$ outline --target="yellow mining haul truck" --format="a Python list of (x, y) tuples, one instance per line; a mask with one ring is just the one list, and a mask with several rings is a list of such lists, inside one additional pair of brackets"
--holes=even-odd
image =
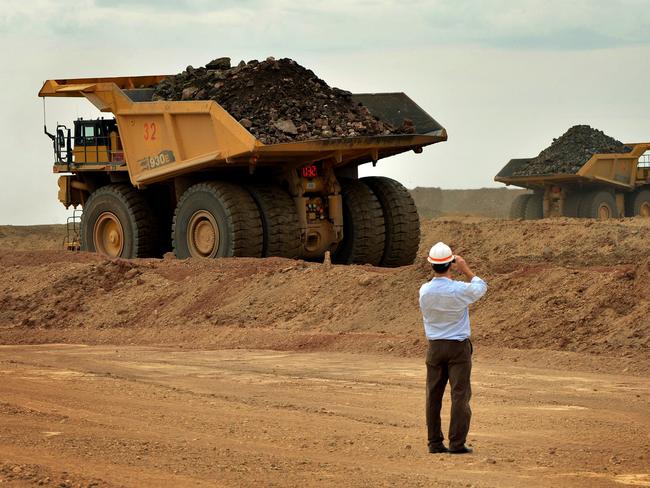
[(629, 153), (615, 154), (595, 154), (575, 173), (514, 176), (533, 159), (513, 159), (495, 176), (495, 181), (533, 190), (531, 194), (520, 195), (513, 201), (510, 212), (511, 218), (537, 219), (545, 217), (559, 216), (602, 219), (637, 216), (650, 217), (650, 143), (625, 144), (633, 150)]
[(357, 166), (407, 151), (421, 152), (424, 146), (447, 140), (446, 130), (403, 93), (361, 94), (352, 96), (375, 116), (398, 127), (406, 117), (414, 123), (415, 133), (374, 137), (335, 138), (266, 145), (259, 141), (215, 101), (151, 101), (155, 87), (166, 76), (144, 76), (56, 80), (46, 80), (38, 95), (42, 97), (85, 97), (101, 111), (113, 113), (114, 119), (75, 120), (73, 130), (59, 124), (55, 134), (46, 133), (53, 140), (55, 156), (54, 173), (64, 173), (59, 179), (59, 200), (66, 206), (83, 207), (80, 233), (82, 250), (99, 252), (112, 257), (138, 257), (159, 256), (173, 248), (177, 257), (278, 256), (319, 260), (329, 250), (334, 262), (397, 266), (413, 263), (419, 243), (419, 218), (409, 191), (396, 181), (382, 177), (358, 178)]

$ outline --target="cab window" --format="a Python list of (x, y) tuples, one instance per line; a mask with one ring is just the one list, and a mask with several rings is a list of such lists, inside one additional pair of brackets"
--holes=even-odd
[(96, 127), (87, 125), (83, 127), (83, 131), (84, 145), (90, 146), (91, 145), (95, 145), (95, 128)]
[(80, 146), (91, 146), (96, 144), (95, 139), (96, 134), (95, 132), (95, 128), (92, 124), (88, 124), (77, 122), (75, 122), (75, 145)]

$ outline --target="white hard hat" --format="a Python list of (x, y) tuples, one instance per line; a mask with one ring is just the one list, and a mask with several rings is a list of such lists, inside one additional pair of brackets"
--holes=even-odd
[(441, 242), (438, 242), (431, 248), (427, 259), (430, 263), (435, 264), (445, 264), (453, 261), (455, 257), (452, 253), (451, 248), (447, 245)]

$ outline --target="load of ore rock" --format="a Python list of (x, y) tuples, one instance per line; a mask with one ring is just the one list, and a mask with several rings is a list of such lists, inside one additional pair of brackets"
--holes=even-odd
[(310, 70), (287, 58), (277, 60), (271, 57), (261, 62), (254, 60), (231, 67), (230, 58), (224, 57), (212, 61), (202, 68), (187, 67), (181, 74), (167, 77), (157, 85), (152, 100), (214, 100), (235, 118), (244, 127), (263, 143), (268, 144), (306, 140), (339, 137), (372, 136), (414, 132), (412, 122), (405, 119), (403, 127), (397, 129), (370, 114), (366, 107), (353, 101), (350, 92), (330, 87)]
[(573, 174), (578, 172), (583, 165), (589, 161), (594, 154), (628, 153), (633, 149), (598, 130), (586, 125), (577, 125), (572, 127), (560, 137), (553, 140), (552, 144), (538, 155), (512, 174), (512, 176), (522, 176), (556, 174)]

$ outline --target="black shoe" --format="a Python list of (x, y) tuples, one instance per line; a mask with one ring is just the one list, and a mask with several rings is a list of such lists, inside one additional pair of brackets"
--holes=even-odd
[(439, 446), (431, 447), (430, 445), (429, 449), (429, 453), (436, 454), (441, 453), (445, 453), (449, 452), (447, 448), (443, 445), (441, 445)]
[(448, 450), (449, 454), (469, 454), (473, 453), (473, 449), (465, 446), (461, 447), (461, 448), (453, 450)]

